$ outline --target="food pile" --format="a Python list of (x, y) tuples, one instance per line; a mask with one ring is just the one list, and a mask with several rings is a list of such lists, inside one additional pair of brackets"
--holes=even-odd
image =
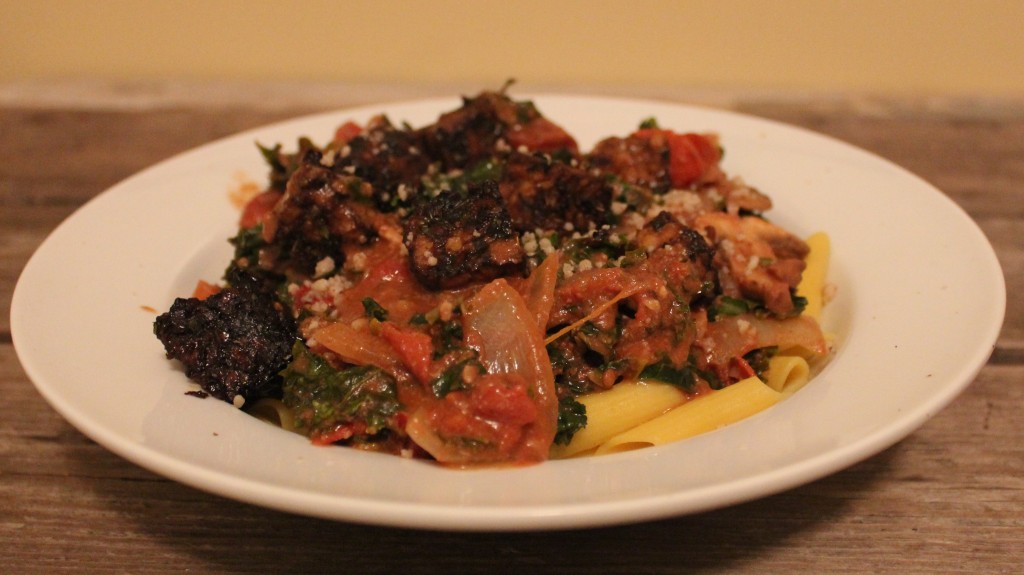
[(266, 187), (246, 205), (233, 243), (235, 253), (218, 285), (203, 284), (191, 298), (180, 298), (153, 324), (156, 335), (202, 392), (246, 409), (269, 402), (286, 414), (279, 422), (323, 444), (335, 443), (455, 464), (538, 462), (546, 458), (553, 443), (565, 443), (588, 421), (579, 397), (630, 380), (649, 378), (676, 384), (695, 397), (762, 371), (784, 329), (786, 339), (818, 337), (817, 326), (794, 321), (803, 305), (794, 292), (804, 266), (805, 242), (766, 220), (770, 198), (722, 169), (723, 152), (716, 135), (676, 132), (647, 118), (629, 135), (610, 136), (583, 152), (572, 136), (527, 101), (515, 101), (504, 90), (479, 93), (425, 127), (397, 126), (382, 114), (361, 125), (346, 122), (323, 147), (303, 138), (290, 152), (279, 145), (259, 148), (270, 167)]

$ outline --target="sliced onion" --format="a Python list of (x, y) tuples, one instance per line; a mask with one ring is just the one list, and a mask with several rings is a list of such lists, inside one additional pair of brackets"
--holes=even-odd
[(546, 330), (549, 317), (555, 301), (555, 291), (560, 263), (559, 253), (557, 252), (548, 256), (530, 275), (520, 290), (529, 309), (534, 315), (541, 331)]
[(343, 322), (337, 322), (317, 329), (312, 335), (312, 339), (338, 355), (343, 361), (356, 365), (369, 365), (376, 366), (398, 379), (406, 373), (400, 358), (393, 348), (384, 340), (365, 331), (358, 330)]
[(531, 384), (532, 398), (541, 414), (530, 434), (530, 451), (538, 454), (541, 460), (546, 457), (557, 428), (558, 404), (555, 392), (554, 376), (543, 338), (543, 332), (523, 298), (502, 278), (490, 283), (464, 304), (464, 331), (467, 341), (479, 347), (481, 360), (490, 373), (516, 374)]
[[(527, 394), (536, 407), (539, 414), (535, 421), (525, 424), (521, 442), (508, 457), (514, 463), (537, 462), (546, 459), (557, 428), (558, 402), (555, 394), (553, 374), (536, 316), (521, 295), (503, 279), (497, 279), (485, 286), (463, 304), (463, 330), (467, 343), (479, 351), (481, 361), (489, 374), (506, 374), (527, 384)], [(425, 403), (411, 417), (406, 429), (410, 437), (439, 461), (446, 463), (467, 464), (482, 462), (494, 463), (494, 453), (475, 453), (462, 447), (458, 443), (440, 438), (434, 426), (434, 411)], [(506, 425), (509, 423), (491, 422), (495, 425)]]
[(709, 353), (708, 358), (710, 364), (723, 364), (733, 357), (740, 357), (755, 349), (778, 346), (781, 351), (797, 354), (808, 358), (821, 356), (827, 353), (827, 345), (819, 325), (813, 318), (806, 316), (799, 316), (787, 319), (775, 319), (761, 318), (748, 314), (735, 316), (721, 317), (713, 323), (709, 323), (706, 335), (701, 341)]

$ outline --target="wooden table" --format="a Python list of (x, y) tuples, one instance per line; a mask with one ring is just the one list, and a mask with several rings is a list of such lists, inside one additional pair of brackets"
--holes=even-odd
[(76, 431), (45, 403), (23, 372), (13, 350), (8, 311), (17, 275), (35, 248), (61, 220), (108, 186), (161, 159), (217, 137), (300, 113), (398, 97), (449, 94), (444, 89), (327, 86), (305, 91), (278, 86), (78, 86), (0, 85), (0, 362), (0, 573), (307, 573), (325, 571), (360, 573), (472, 572), (583, 573), (629, 572), (800, 573), (1024, 573), (1024, 306), (1018, 296), (1024, 286), (1024, 101), (781, 97), (745, 94), (634, 93), (683, 102), (705, 103), (793, 123), (849, 141), (903, 165), (942, 189), (978, 222), (995, 247), (1004, 269), (1010, 298), (1007, 319), (991, 359), (964, 394), (907, 439), (876, 456), (817, 482), (771, 497), (712, 512), (647, 523), (567, 532), (463, 534), (371, 527), (298, 517), (212, 496), (157, 476), (113, 455)]

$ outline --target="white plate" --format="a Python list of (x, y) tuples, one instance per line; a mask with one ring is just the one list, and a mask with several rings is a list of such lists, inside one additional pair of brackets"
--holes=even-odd
[(464, 530), (522, 530), (607, 525), (702, 511), (771, 494), (820, 478), (877, 453), (912, 432), (965, 388), (988, 358), (1004, 317), (1005, 285), (994, 252), (974, 223), (942, 193), (905, 170), (862, 150), (804, 130), (737, 114), (661, 103), (566, 96), (534, 96), (543, 114), (566, 127), (586, 149), (604, 135), (625, 135), (650, 115), (677, 131), (718, 131), (726, 150), (725, 169), (765, 191), (776, 203), (771, 218), (800, 234), (827, 230), (835, 249), (830, 278), (840, 289), (825, 318), (826, 328), (838, 335), (838, 352), (818, 377), (793, 397), (745, 421), (685, 442), (617, 455), (554, 462), (523, 468), (453, 471), (422, 462), (334, 447), (313, 447), (302, 437), (268, 426), (222, 402), (185, 396), (189, 385), (152, 334), (153, 309), (165, 311), (176, 296), (189, 294), (197, 278), (218, 279), (228, 261), (237, 212), (227, 197), (240, 172), (261, 183), (266, 172), (254, 143), (294, 145), (300, 134), (325, 144), (339, 123), (386, 111), (393, 121), (421, 126), (460, 104), (457, 98), (361, 108), (308, 117), (249, 131), (190, 151), (143, 171), (93, 199), (54, 231), (28, 263), (15, 290), (10, 319), (17, 352), (28, 375), (51, 405), (83, 433), (120, 456), (174, 480), (231, 498), (311, 516), (398, 526)]

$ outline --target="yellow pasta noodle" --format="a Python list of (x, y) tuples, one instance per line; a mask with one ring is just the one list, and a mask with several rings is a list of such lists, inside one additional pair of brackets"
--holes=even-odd
[(806, 359), (798, 356), (786, 355), (778, 355), (770, 359), (765, 382), (770, 388), (781, 393), (790, 394), (806, 384), (810, 376), (810, 367)]
[(805, 260), (806, 264), (801, 280), (797, 288), (797, 295), (806, 298), (807, 303), (803, 313), (820, 321), (821, 311), (824, 304), (823, 295), (827, 270), (831, 249), (829, 236), (821, 231), (810, 236), (806, 241), (810, 250)]
[(263, 398), (258, 400), (247, 410), (250, 414), (257, 418), (290, 431), (296, 431), (294, 412), (278, 399), (268, 398)]
[(656, 418), (611, 438), (599, 446), (594, 454), (600, 455), (664, 444), (695, 436), (746, 418), (775, 404), (783, 395), (766, 385), (756, 377), (750, 377), (727, 387), (699, 397), (683, 404)]
[(606, 442), (609, 438), (649, 421), (686, 402), (686, 396), (679, 388), (668, 384), (643, 382), (622, 382), (608, 390), (583, 396), (578, 399), (586, 407), (588, 423), (586, 427), (575, 434), (571, 442), (564, 446), (554, 445), (551, 455), (554, 458), (563, 458), (582, 454)]

